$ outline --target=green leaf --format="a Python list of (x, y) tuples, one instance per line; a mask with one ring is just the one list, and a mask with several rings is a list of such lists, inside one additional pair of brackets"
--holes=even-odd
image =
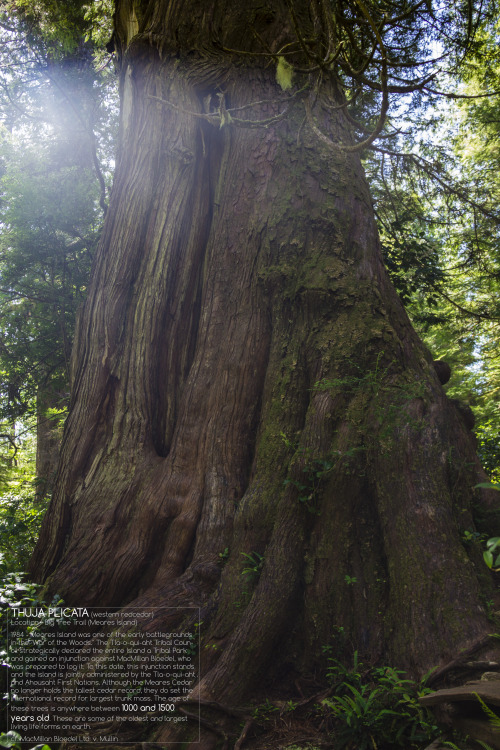
[(293, 68), (283, 57), (279, 57), (276, 70), (276, 80), (278, 84), (284, 91), (289, 90), (292, 86)]
[(500, 727), (500, 718), (495, 712), (490, 709), (477, 693), (472, 693), (480, 703), (484, 713), (488, 716), (489, 721), (492, 725), (496, 727)]
[(481, 741), (476, 738), (474, 741), (478, 744), (484, 749), (482, 750), (493, 750), (493, 748), (489, 745), (486, 743)]
[(493, 566), (493, 556), (491, 552), (492, 551), (487, 550), (483, 552), (483, 558), (487, 566), (491, 569)]
[(22, 737), (17, 733), (13, 731), (10, 731), (5, 734), (0, 734), (0, 746), (10, 748), (22, 741)]

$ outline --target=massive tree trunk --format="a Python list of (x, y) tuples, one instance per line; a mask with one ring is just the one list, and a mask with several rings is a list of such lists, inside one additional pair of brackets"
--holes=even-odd
[[(291, 39), (285, 8), (264, 11), (261, 2), (117, 1), (116, 33), (121, 49), (122, 122), (115, 183), (87, 301), (79, 321), (73, 355), (74, 381), (55, 494), (31, 565), (37, 576), (70, 602), (80, 605), (196, 605), (202, 607), (203, 639), (202, 672), (195, 694), (233, 704), (244, 699), (264, 673), (278, 682), (322, 667), (324, 646), (333, 643), (336, 628), (344, 628), (345, 642), (365, 657), (422, 672), (490, 633), (479, 580), (482, 570), (461, 540), (464, 530), (474, 528), (472, 503), (485, 507), (494, 500), (473, 490), (480, 472), (471, 436), (442, 390), (430, 356), (415, 333), (383, 267), (370, 197), (358, 154), (329, 149), (310, 128), (299, 96), (291, 102), (275, 81), (275, 67), (263, 56), (238, 56), (228, 51), (280, 46)], [(319, 91), (314, 114), (332, 138), (350, 139), (342, 108), (326, 109)], [(253, 577), (241, 574), (252, 553), (259, 569)], [(229, 122), (224, 110), (250, 105)], [(268, 120), (264, 128), (235, 120)]]

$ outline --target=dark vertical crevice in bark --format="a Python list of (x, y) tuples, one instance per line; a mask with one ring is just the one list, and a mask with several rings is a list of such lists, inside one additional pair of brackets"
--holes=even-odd
[[(180, 235), (189, 236), (194, 222), (198, 229), (193, 245), (193, 253), (185, 278), (179, 280), (174, 275), (164, 296), (164, 312), (156, 311), (160, 322), (158, 329), (161, 339), (152, 342), (158, 361), (152, 372), (151, 403), (151, 418), (153, 441), (157, 455), (164, 457), (168, 455), (176, 423), (185, 382), (195, 356), (201, 306), (206, 249), (210, 234), (213, 214), (214, 191), (223, 151), (224, 135), (205, 123), (200, 122), (194, 158), (197, 166), (192, 188), (185, 210), (184, 228)], [(179, 247), (176, 253), (182, 253), (185, 248)]]

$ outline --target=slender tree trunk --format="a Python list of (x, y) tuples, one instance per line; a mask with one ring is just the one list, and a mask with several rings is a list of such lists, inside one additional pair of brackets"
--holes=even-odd
[[(122, 47), (122, 117), (120, 149), (114, 188), (87, 301), (79, 322), (73, 354), (74, 382), (56, 489), (32, 563), (33, 571), (69, 602), (90, 605), (199, 605), (202, 609), (204, 643), (201, 680), (193, 693), (234, 704), (242, 700), (265, 674), (278, 682), (323, 667), (323, 649), (343, 627), (346, 643), (366, 657), (420, 672), (445, 661), (489, 632), (478, 576), (483, 572), (462, 542), (463, 530), (474, 528), (473, 502), (487, 509), (494, 499), (473, 489), (480, 472), (472, 440), (437, 379), (430, 356), (417, 337), (383, 267), (370, 198), (358, 155), (329, 150), (310, 130), (299, 98), (281, 120), (287, 97), (276, 84), (274, 66), (252, 56), (240, 58), (222, 49), (249, 49), (249, 26), (278, 47), (290, 38), (284, 9), (260, 13), (259, 3), (135, 2), (117, 1), (117, 34)], [(350, 137), (340, 109), (328, 110), (319, 97), (314, 114), (334, 136)], [(225, 124), (224, 108), (242, 107), (241, 120), (271, 120), (265, 128)], [(241, 575), (249, 559), (262, 560), (254, 576)], [(219, 112), (214, 124), (202, 115)], [(219, 554), (230, 550), (224, 567)]]

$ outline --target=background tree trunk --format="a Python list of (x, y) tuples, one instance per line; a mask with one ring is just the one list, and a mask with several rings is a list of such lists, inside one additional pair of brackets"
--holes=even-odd
[(36, 459), (37, 495), (38, 500), (42, 500), (47, 494), (51, 493), (58, 464), (62, 429), (58, 423), (46, 413), (49, 408), (60, 408), (61, 403), (64, 403), (64, 396), (52, 388), (40, 387), (37, 393), (37, 417), (36, 440)]
[[(70, 603), (90, 605), (196, 605), (202, 608), (203, 642), (217, 648), (203, 649), (199, 695), (235, 704), (246, 696), (263, 674), (279, 683), (323, 667), (323, 649), (343, 627), (346, 648), (418, 673), (444, 661), (490, 632), (478, 579), (484, 571), (461, 541), (464, 530), (474, 528), (473, 502), (487, 511), (495, 499), (472, 489), (481, 474), (471, 438), (436, 377), (430, 356), (417, 337), (383, 269), (368, 187), (357, 155), (328, 150), (308, 127), (300, 100), (286, 117), (263, 127), (212, 126), (201, 114), (256, 103), (240, 117), (253, 120), (271, 118), (283, 111), (285, 96), (275, 82), (274, 67), (253, 57), (238, 58), (220, 49), (250, 49), (248, 27), (278, 47), (290, 37), (285, 10), (262, 11), (259, 4), (120, 0), (115, 20), (121, 48), (122, 124), (115, 183), (87, 302), (79, 321), (73, 355), (74, 382), (56, 489), (32, 563), (36, 576)], [(350, 137), (341, 110), (328, 111), (318, 99), (316, 116), (332, 134)], [(250, 554), (263, 556), (256, 576), (241, 575)], [(225, 547), (230, 551), (225, 566), (219, 563)]]

